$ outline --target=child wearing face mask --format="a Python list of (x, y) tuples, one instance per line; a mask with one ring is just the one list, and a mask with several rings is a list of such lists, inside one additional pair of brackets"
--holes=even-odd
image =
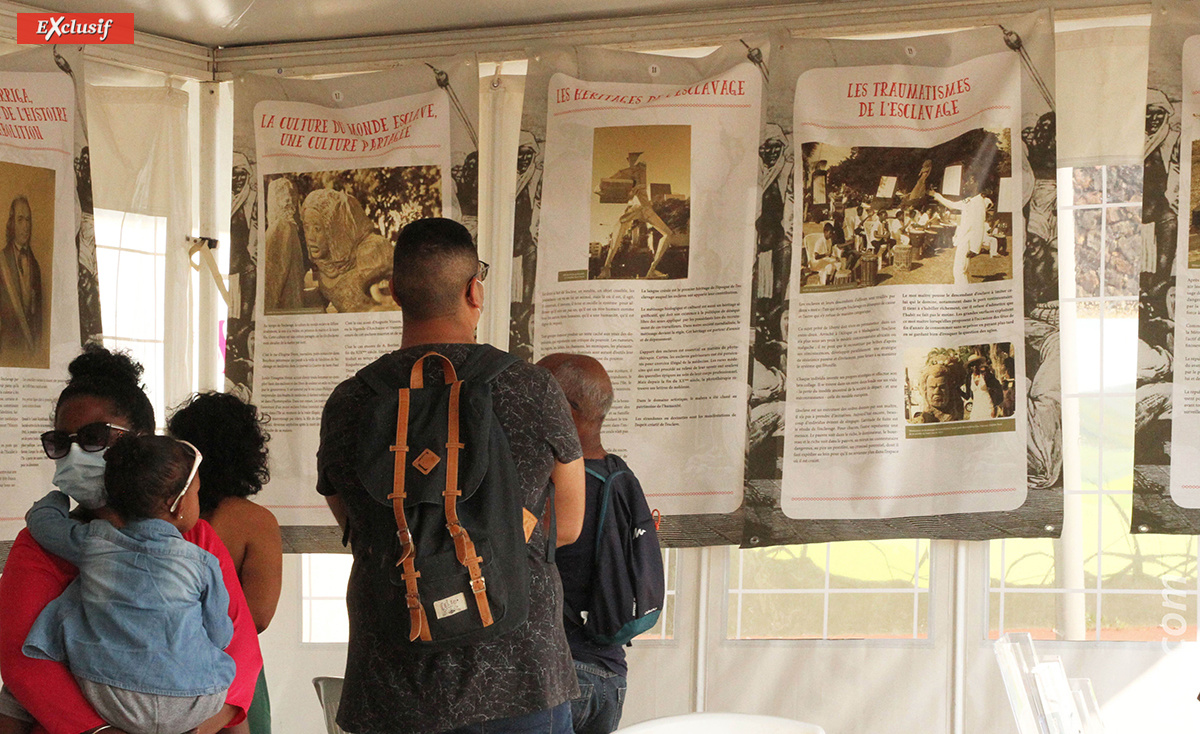
[[(107, 452), (87, 451), (86, 438), (77, 436), (69, 454), (60, 459), (54, 484), (86, 505), (74, 490), (98, 484), (88, 478), (100, 465), (107, 497), (90, 498), (95, 507), (106, 505), (119, 517), (115, 524), (99, 518), (84, 524), (69, 517), (68, 495), (53, 490), (26, 514), (28, 530), (42, 547), (79, 567), (79, 577), (39, 614), (22, 649), (30, 657), (66, 662), (88, 701), (109, 726), (133, 734), (180, 734), (194, 729), (221, 710), (235, 673), (235, 661), (224, 652), (234, 633), (228, 613), (229, 598), (216, 557), (181, 537), (197, 523), (200, 453), (191, 444), (166, 437), (126, 433)], [(0, 734), (25, 731), (33, 725), (13, 719), (20, 710), (10, 695), (0, 705)]]

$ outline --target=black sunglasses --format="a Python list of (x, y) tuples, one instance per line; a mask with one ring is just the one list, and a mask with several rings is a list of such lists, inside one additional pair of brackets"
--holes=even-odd
[(474, 277), (481, 283), (485, 281), (487, 277), (490, 268), (489, 264), (481, 260), (479, 260), (477, 275)]
[(74, 433), (58, 430), (47, 431), (40, 436), (42, 446), (48, 458), (53, 459), (63, 458), (69, 453), (72, 442), (77, 443), (83, 451), (91, 453), (98, 452), (108, 447), (116, 438), (112, 432), (125, 433), (131, 429), (103, 422), (97, 422), (82, 426)]

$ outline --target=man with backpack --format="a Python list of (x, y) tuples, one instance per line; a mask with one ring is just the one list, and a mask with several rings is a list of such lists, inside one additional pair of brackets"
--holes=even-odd
[(655, 522), (637, 478), (621, 458), (604, 450), (599, 433), (614, 398), (611, 382), (605, 368), (595, 359), (585, 355), (558, 353), (543, 358), (538, 364), (550, 370), (566, 395), (582, 447), (587, 475), (586, 500), (582, 531), (576, 542), (559, 549), (557, 559), (564, 589), (564, 623), (582, 695), (571, 703), (575, 734), (607, 734), (618, 728), (625, 697), (627, 668), (624, 647), (633, 637), (653, 627), (661, 611), (665, 594), (665, 578)]
[(347, 591), (350, 638), (338, 724), (348, 732), (435, 734), (493, 732), (553, 734), (570, 730), (570, 700), (579, 695), (561, 619), (561, 589), (553, 549), (578, 537), (583, 511), (583, 461), (566, 399), (550, 373), (489, 346), (475, 344), (487, 266), (479, 261), (470, 233), (449, 219), (425, 219), (406, 225), (396, 240), (391, 288), (404, 316), (401, 349), (385, 355), (337, 387), (327, 401), (322, 418), (317, 490), (325, 497), (352, 548), (354, 560)]

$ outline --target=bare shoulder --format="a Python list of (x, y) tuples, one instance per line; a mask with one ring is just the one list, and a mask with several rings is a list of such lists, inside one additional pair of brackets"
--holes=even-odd
[(265, 535), (278, 536), (280, 531), (278, 521), (270, 510), (248, 499), (239, 497), (227, 497), (222, 500), (214, 511), (209, 521), (224, 539), (227, 533), (242, 539), (246, 542), (252, 542), (254, 538)]

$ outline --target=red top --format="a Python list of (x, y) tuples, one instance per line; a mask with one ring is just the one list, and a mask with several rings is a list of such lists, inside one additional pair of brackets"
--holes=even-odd
[[(22, 653), (21, 648), (37, 616), (51, 600), (58, 597), (78, 574), (76, 567), (41, 548), (27, 531), (22, 529), (14, 542), (0, 579), (0, 677), (18, 700), (39, 723), (32, 734), (77, 734), (105, 724), (84, 697), (65, 663), (29, 658)], [(229, 613), (235, 633), (226, 651), (236, 662), (236, 675), (227, 694), (226, 702), (237, 709), (230, 726), (243, 720), (253, 697), (262, 662), (256, 631), (230, 555), (212, 527), (205, 520), (199, 520), (194, 528), (182, 537), (215, 555), (220, 564), (230, 599)]]

